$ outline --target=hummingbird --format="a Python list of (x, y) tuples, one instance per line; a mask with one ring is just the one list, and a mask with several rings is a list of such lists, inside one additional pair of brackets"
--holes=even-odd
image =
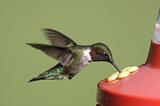
[(56, 30), (47, 28), (48, 29), (44, 29), (44, 32), (47, 38), (50, 41), (51, 45), (32, 43), (27, 43), (27, 44), (36, 49), (40, 50), (46, 54), (47, 55), (59, 61), (59, 63), (52, 67), (51, 68), (28, 81), (29, 82), (31, 82), (41, 80), (61, 80), (65, 78), (67, 78), (70, 80), (76, 75), (86, 66), (90, 63), (93, 62), (98, 62), (102, 61), (107, 62), (111, 64), (116, 68), (119, 73), (120, 71), (118, 67), (115, 63), (113, 59), (111, 51), (107, 45), (103, 43), (97, 43), (90, 45), (80, 45), (78, 44), (70, 38), (65, 35), (62, 33)]

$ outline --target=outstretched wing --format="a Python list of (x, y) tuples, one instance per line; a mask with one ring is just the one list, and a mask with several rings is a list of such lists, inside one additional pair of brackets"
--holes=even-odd
[(73, 40), (61, 33), (53, 29), (44, 29), (45, 33), (46, 34), (48, 39), (49, 39), (51, 44), (54, 46), (56, 46), (66, 48), (72, 47), (76, 45), (77, 45)]
[(63, 65), (65, 66), (70, 60), (72, 58), (73, 54), (70, 50), (65, 48), (52, 46), (52, 45), (37, 44), (31, 43), (26, 43), (29, 45), (33, 47), (42, 51), (49, 56), (57, 60)]

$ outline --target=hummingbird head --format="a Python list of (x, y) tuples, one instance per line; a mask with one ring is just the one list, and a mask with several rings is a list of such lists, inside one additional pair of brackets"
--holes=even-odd
[(111, 51), (108, 46), (103, 43), (96, 43), (92, 45), (91, 48), (90, 54), (92, 61), (103, 61), (111, 63), (117, 70), (117, 71), (121, 72), (120, 71), (118, 67), (115, 63), (113, 59)]

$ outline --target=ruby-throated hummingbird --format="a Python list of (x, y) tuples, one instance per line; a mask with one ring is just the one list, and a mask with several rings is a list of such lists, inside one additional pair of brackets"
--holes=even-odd
[(40, 80), (61, 80), (65, 78), (66, 77), (69, 79), (71, 79), (85, 67), (85, 66), (94, 61), (103, 61), (111, 63), (117, 70), (117, 71), (121, 72), (120, 71), (118, 67), (113, 60), (111, 52), (108, 46), (103, 43), (97, 43), (90, 45), (79, 45), (71, 39), (63, 34), (53, 29), (44, 29), (45, 34), (46, 36), (49, 40), (51, 44), (51, 45), (40, 44), (30, 43), (26, 43), (29, 45), (33, 47), (42, 51), (49, 56), (59, 61), (59, 63), (46, 71), (42, 73), (36, 77), (28, 81), (30, 82)]

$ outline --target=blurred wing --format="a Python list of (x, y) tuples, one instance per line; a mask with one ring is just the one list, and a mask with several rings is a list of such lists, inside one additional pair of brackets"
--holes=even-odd
[(67, 48), (72, 47), (76, 45), (77, 45), (73, 40), (61, 33), (55, 30), (51, 29), (44, 29), (45, 33), (46, 34), (48, 39), (49, 39), (51, 44), (54, 46), (62, 47)]
[(49, 56), (57, 60), (63, 65), (65, 65), (69, 62), (73, 55), (73, 53), (69, 50), (65, 48), (57, 47), (54, 46), (41, 44), (27, 43), (29, 45), (33, 47), (42, 51)]

